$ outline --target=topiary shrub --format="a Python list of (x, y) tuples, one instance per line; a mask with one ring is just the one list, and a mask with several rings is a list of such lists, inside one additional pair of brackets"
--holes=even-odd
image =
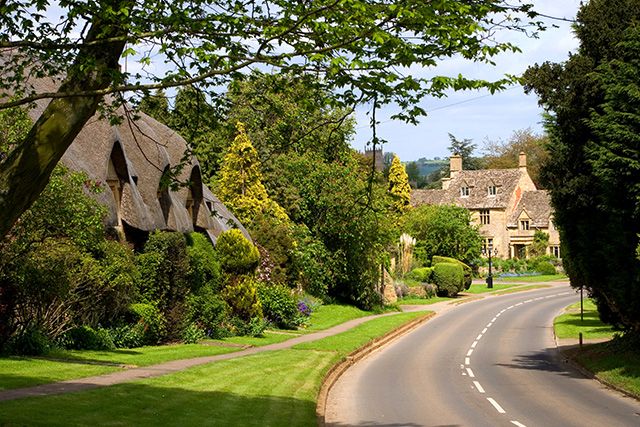
[(468, 290), (472, 283), (473, 273), (471, 267), (463, 262), (453, 258), (440, 256), (435, 255), (432, 259), (432, 265), (439, 263), (450, 263), (459, 264), (463, 268), (464, 274), (464, 288), (460, 290)]
[(554, 275), (557, 273), (556, 269), (550, 262), (546, 261), (542, 261), (537, 263), (535, 270), (539, 273), (543, 275)]
[(463, 267), (458, 263), (449, 263), (441, 262), (435, 264), (433, 274), (434, 282), (438, 289), (438, 294), (443, 296), (452, 297), (465, 288), (465, 279)]
[(257, 292), (257, 284), (254, 279), (248, 276), (243, 276), (238, 279), (231, 281), (223, 290), (221, 295), (231, 309), (232, 314), (244, 321), (248, 321), (253, 318), (263, 318), (262, 307)]
[(259, 252), (255, 245), (245, 238), (241, 231), (237, 229), (230, 229), (220, 234), (216, 244), (216, 248), (222, 269), (228, 273), (241, 274), (253, 273), (258, 265), (259, 261)]
[(271, 285), (260, 283), (258, 287), (258, 294), (261, 304), (264, 317), (278, 327), (286, 329), (294, 329), (301, 324), (301, 319), (296, 300), (288, 287), (279, 284)]
[(65, 337), (66, 347), (70, 349), (85, 350), (112, 350), (116, 348), (110, 333), (108, 330), (101, 328), (94, 329), (88, 326), (80, 326), (67, 331)]
[(430, 283), (432, 279), (433, 268), (429, 267), (424, 267), (420, 268), (417, 268), (409, 272), (407, 276), (411, 279), (424, 283)]

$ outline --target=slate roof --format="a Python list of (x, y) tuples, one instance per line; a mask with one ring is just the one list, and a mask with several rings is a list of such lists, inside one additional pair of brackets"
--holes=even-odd
[[(450, 180), (448, 190), (413, 190), (412, 195), (412, 204), (416, 206), (422, 204), (453, 204), (470, 209), (507, 209), (510, 198), (516, 188), (522, 172), (518, 169), (493, 169), (489, 170), (461, 170), (454, 178)], [(496, 196), (488, 196), (488, 189), (491, 185), (496, 187)], [(469, 187), (469, 195), (464, 198), (461, 194), (461, 187)]]
[(524, 210), (531, 221), (531, 226), (537, 228), (545, 228), (549, 227), (549, 222), (552, 212), (550, 197), (547, 191), (543, 190), (539, 190), (535, 191), (524, 191), (522, 197), (508, 220), (507, 227), (517, 227), (519, 218), (523, 210)]

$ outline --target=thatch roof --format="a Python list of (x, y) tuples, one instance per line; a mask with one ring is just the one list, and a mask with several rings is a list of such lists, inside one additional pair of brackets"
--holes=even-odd
[[(234, 226), (240, 228), (249, 239), (248, 233), (238, 221), (202, 182), (199, 165), (196, 157), (188, 156), (184, 166), (177, 175), (178, 181), (187, 184), (175, 191), (159, 186), (164, 172), (179, 165), (187, 153), (187, 145), (184, 139), (171, 129), (143, 113), (135, 113), (140, 117), (135, 120), (123, 120), (121, 124), (113, 125), (97, 114), (90, 119), (63, 156), (62, 162), (71, 169), (86, 172), (91, 179), (103, 184), (104, 191), (94, 196), (100, 202), (108, 207), (109, 213), (105, 221), (108, 226), (118, 226), (118, 211), (122, 221), (133, 228), (145, 231), (162, 230), (189, 232), (197, 228), (206, 232), (215, 240), (220, 233)], [(29, 82), (39, 92), (54, 91), (60, 83), (51, 79), (39, 79)], [(40, 101), (29, 113), (34, 120), (39, 118), (48, 101)], [(116, 181), (121, 189), (121, 204), (117, 207), (117, 198), (107, 183)], [(116, 112), (122, 116), (126, 115), (124, 107), (120, 107)]]

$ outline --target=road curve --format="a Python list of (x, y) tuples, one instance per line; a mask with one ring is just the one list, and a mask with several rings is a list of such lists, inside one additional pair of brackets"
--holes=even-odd
[(607, 389), (594, 380), (585, 378), (564, 361), (555, 346), (552, 330), (552, 321), (562, 308), (579, 299), (574, 291), (566, 285), (556, 285), (551, 288), (487, 298), (464, 304), (445, 312), (393, 343), (375, 352), (348, 370), (329, 392), (325, 422), (332, 426), (521, 426), (640, 426), (640, 403)]

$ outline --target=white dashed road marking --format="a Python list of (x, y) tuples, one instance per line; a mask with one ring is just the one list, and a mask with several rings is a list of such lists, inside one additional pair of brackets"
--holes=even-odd
[(465, 365), (470, 365), (470, 359), (471, 358), (467, 357), (465, 359)]
[(498, 412), (502, 414), (506, 413), (506, 412), (494, 399), (489, 397), (487, 399), (494, 407)]
[(476, 339), (477, 341), (481, 339), (483, 334), (479, 334)]
[(472, 354), (474, 350), (472, 349), (470, 349), (467, 353), (466, 355), (467, 357), (472, 355)]
[(469, 377), (474, 378), (475, 378), (475, 376), (472, 370), (470, 369), (472, 368), (466, 368), (467, 374), (468, 372)]
[(479, 393), (485, 393), (485, 391), (482, 387), (478, 381), (473, 381), (473, 382)]
[(511, 423), (519, 427), (525, 427), (527, 426), (517, 421), (513, 420), (512, 419)]

